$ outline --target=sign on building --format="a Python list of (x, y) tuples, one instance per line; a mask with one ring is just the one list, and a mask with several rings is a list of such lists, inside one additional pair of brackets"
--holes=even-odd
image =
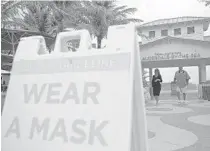
[[(119, 41), (117, 33), (124, 33), (128, 36), (121, 37), (122, 42), (128, 41), (121, 46), (108, 45), (103, 51), (92, 51), (88, 48), (89, 44), (84, 42), (85, 38), (88, 42), (90, 37), (86, 31), (84, 35), (76, 31), (62, 33), (58, 35), (54, 53), (48, 54), (45, 50), (41, 51), (44, 47), (39, 45), (43, 44), (43, 37), (32, 37), (22, 40), (19, 45), (14, 61), (13, 67), (2, 118), (2, 151), (70, 151), (68, 150), (78, 151), (148, 151), (147, 134), (145, 114), (144, 101), (139, 50), (138, 44), (136, 40), (136, 35), (135, 26), (131, 25), (111, 26), (107, 35), (115, 35), (115, 41)], [(66, 52), (67, 48), (63, 53), (60, 48), (64, 48), (63, 44), (72, 37), (80, 37), (80, 45), (77, 52)]]
[(155, 54), (151, 56), (147, 56), (142, 58), (142, 61), (154, 61), (169, 60), (184, 59), (196, 59), (200, 58), (200, 53), (196, 52), (187, 53), (179, 52), (169, 52), (165, 53), (155, 53)]

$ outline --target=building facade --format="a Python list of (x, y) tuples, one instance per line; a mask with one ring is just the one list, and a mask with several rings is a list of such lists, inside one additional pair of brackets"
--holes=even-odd
[(208, 30), (209, 24), (209, 20), (210, 18), (200, 17), (181, 17), (177, 18), (165, 19), (158, 20), (143, 24), (141, 27), (141, 31), (143, 35), (145, 35), (146, 36), (142, 38), (142, 42), (143, 44), (149, 42), (157, 40), (167, 36), (181, 38), (199, 40), (204, 40), (204, 33)]
[(162, 19), (142, 24), (140, 28), (140, 31), (143, 36), (140, 46), (141, 57), (142, 63), (143, 68), (149, 68), (150, 72), (150, 81), (152, 76), (152, 68), (168, 67), (189, 66), (199, 66), (199, 83), (206, 82), (206, 66), (210, 64), (210, 35), (206, 35), (206, 32), (209, 30), (210, 18), (206, 17), (177, 17), (179, 18)]

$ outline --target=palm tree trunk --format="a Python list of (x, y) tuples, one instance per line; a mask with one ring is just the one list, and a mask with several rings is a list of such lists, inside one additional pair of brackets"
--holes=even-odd
[(64, 27), (63, 25), (63, 21), (62, 20), (58, 22), (58, 33), (63, 31)]
[(102, 36), (97, 36), (97, 48), (100, 49), (101, 47), (102, 40)]

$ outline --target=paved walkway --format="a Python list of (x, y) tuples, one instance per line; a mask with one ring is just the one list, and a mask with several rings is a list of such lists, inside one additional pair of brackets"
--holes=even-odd
[(202, 101), (198, 100), (188, 101), (187, 105), (181, 105), (176, 102), (176, 100), (160, 100), (160, 105), (156, 107), (154, 102), (150, 102), (146, 105), (149, 136), (150, 151), (210, 151), (210, 101)]
[(177, 101), (174, 98), (170, 97), (170, 99), (165, 99), (160, 101), (160, 105), (156, 107), (154, 101), (150, 101), (146, 106), (147, 119), (148, 123), (148, 133), (149, 139), (150, 151), (210, 151), (210, 101), (203, 101), (192, 99), (194, 100), (188, 101), (188, 105), (178, 105)]

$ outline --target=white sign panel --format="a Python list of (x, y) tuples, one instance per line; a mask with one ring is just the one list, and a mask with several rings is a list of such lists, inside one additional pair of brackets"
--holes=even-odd
[(203, 42), (197, 43), (192, 43), (194, 42), (188, 43), (180, 42), (168, 44), (162, 43), (153, 45), (151, 44), (147, 44), (142, 46), (141, 53), (141, 60), (144, 61), (153, 61), (172, 60), (189, 60), (196, 59), (209, 58), (210, 56), (209, 50), (210, 44), (210, 42), (205, 41), (202, 43)]
[[(4, 108), (2, 119), (2, 151), (67, 151), (71, 150), (78, 151), (114, 151), (118, 150), (123, 151), (137, 150), (140, 151), (147, 150), (147, 133), (145, 121), (143, 90), (141, 92), (141, 79), (136, 81), (138, 85), (133, 83), (135, 75), (142, 77), (134, 73), (134, 68), (137, 67), (134, 60), (135, 51), (131, 52), (93, 53), (86, 54), (80, 53), (81, 54), (66, 53), (65, 57), (53, 54), (40, 55), (31, 59), (16, 58), (13, 67), (11, 79)], [(20, 43), (19, 48), (27, 49), (31, 41), (26, 39)], [(39, 44), (38, 40), (34, 39), (32, 44)], [(134, 90), (139, 87), (138, 94)], [(137, 102), (135, 97), (139, 97)], [(22, 49), (17, 51), (21, 53)], [(16, 55), (20, 57), (25, 55)]]

